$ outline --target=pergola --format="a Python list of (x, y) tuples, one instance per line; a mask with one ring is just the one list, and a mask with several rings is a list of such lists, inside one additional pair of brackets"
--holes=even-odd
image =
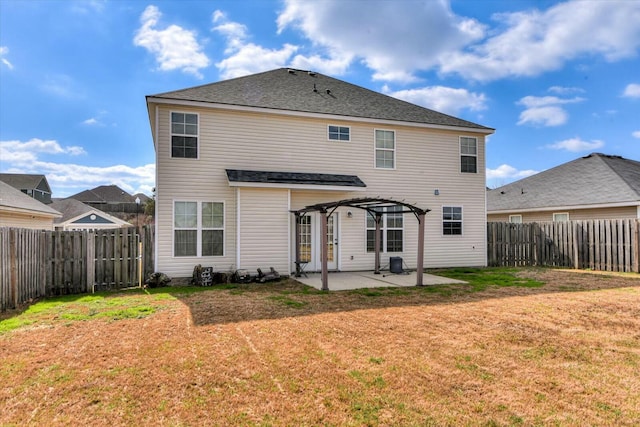
[(375, 274), (380, 274), (380, 253), (381, 243), (380, 238), (381, 222), (385, 207), (401, 207), (401, 210), (394, 211), (394, 213), (412, 213), (418, 221), (419, 227), (417, 262), (417, 286), (423, 286), (424, 236), (424, 228), (425, 216), (429, 209), (423, 209), (411, 204), (391, 199), (377, 198), (354, 198), (311, 205), (293, 212), (296, 219), (296, 275), (300, 274), (300, 218), (310, 212), (319, 212), (321, 219), (320, 223), (321, 247), (321, 270), (322, 290), (328, 290), (328, 246), (327, 241), (328, 219), (338, 207), (348, 207), (362, 209), (368, 212), (374, 217), (376, 226), (375, 235)]

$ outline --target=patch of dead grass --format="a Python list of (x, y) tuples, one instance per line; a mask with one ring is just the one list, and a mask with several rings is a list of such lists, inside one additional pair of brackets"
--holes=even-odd
[(51, 322), (47, 327), (20, 329), (0, 336), (0, 407), (0, 425), (349, 425), (639, 425), (640, 417), (640, 285), (634, 278), (590, 275), (554, 270), (523, 270), (518, 273), (547, 283), (541, 288), (490, 288), (482, 292), (442, 294), (413, 289), (405, 293), (380, 292), (374, 296), (354, 292), (324, 293), (305, 290), (294, 282), (187, 294), (162, 301), (163, 309), (143, 318), (114, 321)]

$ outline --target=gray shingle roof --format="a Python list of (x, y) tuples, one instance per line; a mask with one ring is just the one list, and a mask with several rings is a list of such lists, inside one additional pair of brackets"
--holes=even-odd
[(23, 174), (1, 173), (0, 176), (0, 180), (6, 183), (19, 190), (35, 189), (39, 187), (43, 180), (46, 191), (51, 192), (51, 190), (49, 186), (45, 176), (41, 174)]
[(333, 174), (311, 173), (278, 172), (262, 171), (237, 170), (226, 169), (226, 171), (229, 182), (263, 183), (278, 184), (313, 185), (356, 187), (366, 187), (366, 184), (358, 177), (354, 175), (341, 175)]
[[(58, 211), (62, 213), (62, 217), (54, 220), (54, 224), (60, 224), (68, 221), (83, 214), (94, 214), (99, 218), (96, 220), (92, 220), (91, 223), (113, 223), (118, 221), (118, 219), (104, 212), (102, 212), (85, 204), (80, 201), (73, 198), (68, 198), (64, 199), (54, 199), (50, 206)], [(79, 220), (81, 221), (75, 221), (81, 223), (86, 221)]]
[(19, 190), (8, 184), (3, 181), (0, 181), (0, 206), (8, 208), (20, 209), (45, 214), (51, 216), (59, 216), (60, 212), (28, 196)]
[(171, 100), (194, 101), (239, 106), (335, 115), (362, 118), (410, 122), (451, 127), (472, 128), (491, 133), (493, 129), (422, 107), (343, 81), (319, 73), (283, 68), (191, 88), (149, 96)]
[(557, 207), (561, 207), (617, 203), (640, 203), (640, 162), (616, 156), (594, 153), (487, 192), (487, 212)]
[(85, 190), (70, 197), (83, 202), (90, 203), (133, 203), (136, 199), (116, 185), (102, 185), (89, 190)]

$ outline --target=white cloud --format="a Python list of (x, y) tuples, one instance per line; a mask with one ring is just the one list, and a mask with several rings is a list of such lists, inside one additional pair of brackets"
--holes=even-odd
[[(397, 1), (374, 0), (365, 2), (336, 0), (314, 1), (286, 0), (284, 9), (277, 19), (279, 33), (290, 28), (298, 29), (317, 49), (326, 49), (325, 60), (337, 67), (337, 74), (344, 72), (343, 61), (350, 58), (361, 58), (365, 64), (375, 72), (374, 80), (415, 81), (414, 71), (433, 67), (439, 63), (439, 57), (446, 52), (459, 49), (469, 43), (481, 39), (485, 28), (475, 20), (462, 18), (452, 12), (447, 1)], [(306, 58), (302, 55), (296, 60), (304, 62)], [(359, 23), (353, 23), (356, 16)], [(313, 60), (319, 63), (319, 56)]]
[(143, 12), (140, 19), (142, 25), (137, 31), (133, 41), (136, 46), (143, 47), (153, 54), (161, 70), (166, 71), (179, 70), (193, 75), (199, 78), (203, 77), (199, 70), (210, 66), (210, 59), (202, 52), (203, 48), (198, 42), (196, 32), (185, 29), (177, 25), (171, 25), (161, 30), (155, 29), (162, 15), (156, 6), (150, 5)]
[(391, 92), (386, 85), (382, 91), (391, 96), (444, 113), (454, 115), (465, 109), (472, 111), (480, 111), (486, 109), (486, 97), (484, 94), (471, 92), (465, 89), (440, 86), (435, 86)]
[(21, 157), (24, 153), (28, 153), (32, 156), (36, 156), (40, 153), (51, 154), (58, 154), (81, 155), (86, 153), (82, 147), (76, 146), (68, 146), (64, 147), (54, 140), (43, 140), (38, 138), (34, 138), (25, 142), (17, 140), (0, 141), (0, 149), (2, 154), (1, 158), (5, 161)]
[(57, 74), (55, 75), (49, 75), (45, 76), (44, 80), (40, 87), (42, 90), (59, 97), (71, 99), (84, 98), (84, 92), (69, 75), (63, 74)]
[(640, 130), (638, 130), (633, 132), (632, 131), (632, 135), (635, 139), (636, 138), (640, 139)]
[(101, 123), (95, 118), (91, 118), (84, 120), (82, 123), (85, 125), (92, 126), (101, 125)]
[(501, 164), (498, 168), (494, 169), (487, 168), (486, 173), (487, 179), (497, 180), (511, 180), (524, 178), (538, 173), (538, 171), (532, 170), (519, 170), (511, 166), (506, 164)]
[(625, 97), (634, 98), (640, 98), (640, 84), (638, 84), (632, 83), (627, 85), (623, 93), (624, 98)]
[(564, 125), (568, 120), (568, 113), (558, 105), (577, 103), (584, 101), (584, 98), (578, 97), (567, 99), (560, 98), (553, 96), (535, 97), (537, 96), (527, 96), (520, 99), (516, 104), (525, 106), (526, 108), (520, 115), (518, 125), (530, 124), (550, 127)]
[(545, 147), (556, 150), (562, 150), (572, 152), (580, 152), (593, 150), (601, 148), (605, 145), (603, 141), (599, 140), (585, 141), (577, 137), (550, 144)]
[(585, 91), (584, 89), (576, 87), (567, 87), (557, 86), (553, 86), (548, 89), (549, 92), (556, 93), (562, 95), (568, 95), (576, 93), (584, 93)]
[(225, 37), (226, 41), (225, 54), (231, 55), (214, 65), (220, 70), (222, 78), (234, 78), (267, 70), (284, 66), (289, 62), (292, 55), (298, 50), (297, 46), (290, 44), (285, 44), (279, 49), (269, 49), (250, 42), (246, 26), (229, 20), (224, 12), (217, 10), (213, 13), (212, 20), (214, 25), (213, 30)]
[(607, 62), (635, 56), (640, 43), (640, 1), (611, 0), (609, 1), (571, 1), (558, 4), (544, 11), (535, 9), (527, 11), (497, 14), (494, 19), (507, 28), (463, 52), (455, 50), (440, 56), (440, 70), (446, 73), (457, 73), (467, 78), (484, 81), (494, 80), (510, 76), (535, 76), (547, 71), (560, 69), (566, 61), (586, 56), (601, 55)]
[(105, 167), (97, 167), (80, 165), (73, 163), (66, 163), (46, 162), (39, 159), (39, 154), (69, 155), (78, 156), (86, 153), (82, 147), (74, 146), (63, 146), (54, 140), (43, 140), (35, 138), (28, 141), (0, 141), (0, 154), (5, 172), (18, 173), (29, 173), (44, 174), (53, 189), (54, 197), (66, 197), (78, 192), (100, 185), (114, 184), (131, 193), (140, 191), (150, 195), (155, 184), (155, 165), (151, 164), (135, 167), (124, 165), (117, 165)]
[(0, 62), (2, 62), (5, 66), (11, 70), (15, 69), (14, 68), (13, 64), (5, 57), (9, 52), (9, 51), (8, 47), (4, 46), (0, 46)]

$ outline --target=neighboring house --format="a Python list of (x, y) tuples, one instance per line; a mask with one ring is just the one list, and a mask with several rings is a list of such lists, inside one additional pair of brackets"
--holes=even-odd
[(47, 204), (52, 203), (52, 191), (45, 176), (40, 174), (22, 174), (0, 173), (0, 180), (8, 184), (42, 203)]
[(63, 214), (61, 217), (54, 221), (54, 226), (56, 230), (62, 230), (66, 231), (75, 230), (93, 230), (132, 227), (133, 225), (129, 223), (97, 209), (91, 207), (75, 199), (69, 198), (65, 199), (55, 199), (50, 206)]
[(602, 219), (640, 218), (640, 162), (623, 158), (619, 156), (594, 153), (487, 192), (487, 220), (491, 222), (533, 222)]
[(106, 212), (135, 213), (140, 209), (135, 202), (135, 197), (130, 194), (116, 185), (102, 185), (89, 190), (85, 190), (69, 197), (87, 204), (90, 206)]
[(55, 218), (61, 216), (60, 212), (28, 196), (19, 190), (0, 180), (0, 227), (8, 227), (38, 229), (53, 230), (53, 223)]
[[(274, 268), (283, 274), (295, 271), (296, 229), (293, 211), (318, 203), (357, 198), (389, 198), (432, 210), (426, 216), (424, 266), (486, 266), (485, 153), (485, 137), (495, 130), (421, 107), (317, 73), (285, 68), (177, 91), (147, 96), (147, 105), (156, 154), (156, 269), (176, 278), (190, 276), (196, 263), (220, 270)], [(343, 271), (373, 270), (375, 224), (364, 210), (339, 207), (333, 214), (328, 229), (328, 268)], [(382, 222), (382, 265), (388, 265), (390, 257), (402, 257), (409, 268), (416, 268), (418, 224), (413, 215), (387, 207)], [(320, 271), (320, 214), (312, 211), (301, 218), (300, 239), (306, 271)]]

